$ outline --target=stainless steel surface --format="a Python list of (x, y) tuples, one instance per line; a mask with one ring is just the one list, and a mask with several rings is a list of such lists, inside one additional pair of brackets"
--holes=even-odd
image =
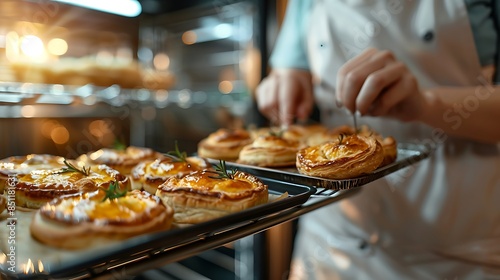
[(109, 279), (110, 276), (116, 275), (116, 271), (121, 271), (122, 275), (131, 277), (143, 271), (154, 268), (192, 256), (196, 255), (204, 251), (216, 248), (228, 243), (250, 235), (255, 234), (274, 226), (285, 222), (293, 220), (305, 214), (338, 201), (356, 194), (362, 189), (354, 189), (338, 191), (330, 196), (314, 199), (303, 205), (260, 220), (254, 221), (248, 224), (233, 230), (209, 236), (186, 245), (168, 250), (142, 256), (131, 259), (127, 262), (123, 261), (120, 265), (111, 263), (103, 264), (103, 268), (107, 266), (110, 268), (96, 270), (93, 268), (88, 268), (89, 273), (96, 279)]
[(285, 168), (270, 168), (247, 165), (227, 161), (226, 165), (235, 167), (240, 170), (250, 172), (258, 176), (280, 180), (306, 186), (314, 186), (317, 190), (316, 196), (329, 196), (333, 192), (329, 190), (342, 190), (356, 188), (360, 187), (368, 183), (390, 174), (415, 163), (428, 157), (432, 150), (423, 145), (400, 143), (398, 146), (398, 156), (395, 162), (382, 167), (369, 174), (364, 175), (351, 179), (335, 180), (309, 176), (299, 173), (295, 167)]
[[(217, 242), (220, 238), (215, 238), (215, 246), (206, 241), (218, 236), (225, 236), (223, 240), (233, 241), (248, 235), (247, 231), (253, 231), (248, 226), (260, 221), (304, 204), (315, 190), (314, 188), (281, 182), (275, 180), (262, 178), (263, 182), (269, 187), (270, 199), (267, 203), (233, 213), (199, 224), (177, 226), (172, 229), (139, 236), (118, 242), (110, 242), (106, 246), (94, 247), (74, 251), (62, 250), (38, 243), (30, 234), (29, 225), (33, 217), (34, 212), (15, 212), (17, 239), (24, 241), (16, 246), (16, 258), (20, 260), (30, 260), (26, 263), (20, 263), (15, 272), (3, 268), (8, 265), (4, 262), (0, 262), (0, 276), (28, 279), (38, 279), (55, 278), (66, 279), (89, 274), (93, 277), (109, 270), (115, 273), (125, 265), (161, 254), (176, 256), (176, 251), (179, 258), (223, 245)], [(6, 246), (8, 242), (6, 218), (0, 222), (0, 246)], [(239, 231), (240, 227), (247, 228), (246, 231)], [(232, 232), (236, 233), (233, 238)]]

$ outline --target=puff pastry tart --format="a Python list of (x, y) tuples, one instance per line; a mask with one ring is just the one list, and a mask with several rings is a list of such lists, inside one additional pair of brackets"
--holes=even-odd
[(311, 135), (307, 140), (307, 145), (309, 146), (313, 146), (325, 143), (325, 142), (336, 141), (339, 137), (341, 134), (346, 135), (351, 135), (356, 133), (355, 129), (351, 126), (343, 125), (344, 126), (339, 126), (334, 128), (322, 131), (322, 132)]
[(176, 176), (182, 176), (192, 172), (209, 168), (210, 164), (203, 158), (195, 157), (187, 157), (182, 160), (176, 160), (166, 157), (165, 158), (152, 161), (143, 161), (134, 167), (131, 172), (131, 177), (132, 189), (142, 189), (154, 195), (158, 188), (158, 186), (165, 182), (169, 177)]
[(105, 164), (125, 175), (129, 175), (133, 167), (144, 160), (162, 158), (161, 154), (149, 148), (130, 146), (123, 150), (109, 148), (105, 148), (80, 156), (77, 160), (81, 162), (85, 165), (94, 165)]
[(60, 197), (46, 204), (35, 213), (30, 228), (31, 235), (37, 240), (47, 245), (65, 249), (79, 249), (98, 246), (140, 235), (170, 228), (173, 220), (173, 208), (163, 205), (160, 199), (146, 192), (137, 190), (131, 191), (120, 197), (106, 199), (105, 191), (99, 190), (95, 192)]
[(105, 165), (97, 165), (87, 168), (78, 169), (74, 165), (70, 164), (71, 168), (67, 168), (48, 170), (34, 170), (28, 174), (18, 174), (9, 182), (15, 190), (15, 198), (17, 206), (33, 209), (37, 209), (53, 199), (65, 195), (95, 191), (100, 187), (107, 188), (112, 182), (118, 182), (122, 188), (129, 189), (130, 185), (128, 177)]
[(328, 129), (324, 126), (319, 124), (309, 125), (300, 125), (296, 124), (290, 126), (286, 129), (283, 132), (282, 137), (286, 139), (299, 141), (299, 142), (303, 144), (307, 144), (307, 140), (312, 137), (315, 137), (315, 135), (320, 134), (326, 131)]
[(0, 194), (3, 193), (4, 188), (8, 177), (13, 175), (20, 174), (28, 174), (34, 170), (42, 170), (59, 169), (64, 166), (64, 158), (57, 156), (45, 154), (32, 154), (24, 156), (14, 156), (10, 157), (0, 160)]
[(353, 178), (373, 171), (380, 165), (384, 158), (383, 149), (380, 143), (373, 137), (367, 137), (354, 134), (345, 137), (336, 141), (327, 142), (323, 144), (312, 146), (299, 150), (296, 160), (296, 166), (299, 172), (306, 175), (331, 179), (344, 179)]
[(291, 140), (275, 135), (269, 135), (271, 134), (261, 136), (254, 140), (253, 143), (246, 146), (241, 150), (237, 162), (252, 165), (270, 167), (282, 167), (295, 165), (296, 154), (300, 146), (300, 142), (296, 140)]
[(380, 134), (371, 129), (367, 126), (363, 125), (358, 133), (361, 135), (368, 136), (372, 136), (376, 138), (381, 144), (383, 148), (384, 154), (384, 159), (380, 166), (384, 166), (389, 164), (393, 162), (397, 159), (397, 142), (392, 136), (384, 137)]
[(230, 174), (229, 178), (222, 176), (213, 171), (205, 170), (188, 174), (182, 177), (171, 177), (166, 182), (159, 186), (156, 195), (161, 198), (164, 203), (174, 208), (174, 222), (179, 223), (193, 224), (202, 222), (262, 204), (268, 202), (268, 187), (256, 177), (250, 174), (239, 171)]
[(251, 143), (252, 139), (251, 134), (247, 130), (239, 129), (232, 130), (228, 129), (220, 129), (215, 132), (210, 134), (207, 138), (201, 140), (198, 144), (198, 156), (208, 158), (226, 160), (234, 160), (238, 159), (239, 153), (243, 147)]

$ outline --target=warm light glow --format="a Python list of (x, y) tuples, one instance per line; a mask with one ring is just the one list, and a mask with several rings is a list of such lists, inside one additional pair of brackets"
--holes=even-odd
[(25, 274), (32, 273), (34, 272), (34, 265), (31, 260), (32, 259), (28, 259), (28, 262), (26, 264), (22, 264), (24, 265), (24, 270), (23, 270)]
[(133, 60), (133, 56), (132, 51), (130, 48), (126, 47), (120, 47), (116, 52), (116, 57), (125, 62), (132, 62)]
[(168, 56), (166, 54), (162, 53), (159, 53), (155, 55), (153, 62), (154, 65), (157, 70), (167, 70), (169, 66), (170, 62), (170, 60)]
[(17, 33), (12, 31), (6, 34), (6, 57), (9, 61), (13, 61), (19, 57), (19, 37)]
[(30, 105), (26, 105), (21, 108), (21, 115), (26, 118), (30, 118), (35, 116), (36, 111), (35, 107), (34, 107)]
[(63, 39), (57, 38), (53, 38), (55, 39), (50, 40), (47, 46), (48, 52), (51, 54), (58, 56), (65, 55), (68, 50), (68, 46), (67, 42)]
[(41, 126), (41, 132), (43, 136), (50, 139), (51, 138), (51, 134), (54, 128), (61, 125), (56, 121), (52, 120), (47, 120), (43, 122)]
[(220, 92), (226, 94), (232, 92), (233, 88), (233, 84), (229, 81), (221, 81), (218, 87)]
[(167, 90), (157, 90), (155, 96), (156, 101), (160, 102), (164, 102), (168, 100), (168, 96), (169, 94)]
[(94, 120), (96, 121), (92, 121), (89, 125), (89, 129), (90, 133), (96, 137), (96, 138), (100, 139), (106, 135), (107, 134), (111, 133), (111, 130), (108, 124), (103, 120)]
[(135, 17), (139, 15), (142, 11), (142, 6), (138, 1), (134, 0), (52, 0), (52, 1), (65, 3), (86, 8), (119, 15), (129, 17)]
[(40, 260), (38, 260), (38, 270), (39, 272), (43, 272), (44, 271), (44, 267), (42, 261)]
[(37, 59), (39, 59), (43, 57), (45, 53), (45, 49), (44, 45), (42, 41), (39, 37), (32, 35), (28, 35), (21, 38), (21, 43), (20, 47), (23, 54), (30, 58)]
[(108, 64), (112, 62), (114, 58), (112, 53), (110, 51), (104, 50), (99, 50), (96, 55), (96, 61), (101, 64)]
[(55, 144), (64, 144), (68, 142), (69, 138), (69, 133), (67, 129), (63, 126), (59, 126), (55, 128), (54, 128), (51, 133), (51, 138)]
[(197, 34), (193, 31), (185, 31), (182, 36), (182, 40), (184, 44), (189, 45), (196, 43), (197, 38)]

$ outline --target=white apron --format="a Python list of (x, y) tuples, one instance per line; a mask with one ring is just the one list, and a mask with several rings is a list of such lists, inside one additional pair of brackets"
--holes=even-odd
[[(386, 135), (391, 135), (401, 142), (427, 143), (437, 147), (431, 158), (364, 187), (362, 192), (354, 197), (315, 211), (301, 218), (295, 247), (290, 279), (500, 279), (500, 155), (498, 145), (484, 145), (441, 134), (441, 130), (414, 123), (410, 124), (387, 119), (363, 118), (357, 122), (368, 124)], [(398, 59), (404, 61), (417, 78), (422, 88), (440, 86), (479, 86), (485, 83), (470, 27), (464, 2), (456, 0), (394, 0), (388, 1), (366, 0), (325, 0), (315, 2), (308, 34), (308, 55), (313, 76), (335, 88), (336, 73), (341, 65), (368, 47), (392, 50)], [(334, 93), (324, 87), (315, 86), (315, 94), (326, 125), (352, 124), (352, 118), (343, 111), (335, 108)]]

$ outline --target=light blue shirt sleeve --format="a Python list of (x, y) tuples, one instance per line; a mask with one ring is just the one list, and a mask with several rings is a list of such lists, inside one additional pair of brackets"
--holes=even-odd
[(274, 68), (290, 68), (309, 69), (309, 67), (306, 50), (306, 42), (305, 38), (306, 27), (313, 1), (309, 0), (289, 0), (284, 20), (274, 48), (270, 58), (270, 65)]

